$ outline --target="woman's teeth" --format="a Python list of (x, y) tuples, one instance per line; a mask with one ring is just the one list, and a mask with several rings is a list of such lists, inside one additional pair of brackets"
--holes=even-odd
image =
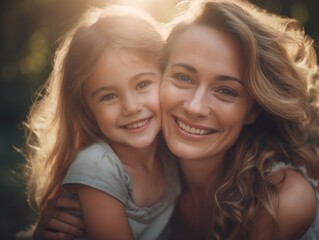
[(179, 120), (177, 120), (178, 126), (183, 130), (186, 132), (191, 133), (189, 134), (202, 135), (206, 135), (211, 133), (212, 131), (213, 130), (205, 129), (201, 129), (192, 127), (188, 125), (187, 125), (181, 121)]

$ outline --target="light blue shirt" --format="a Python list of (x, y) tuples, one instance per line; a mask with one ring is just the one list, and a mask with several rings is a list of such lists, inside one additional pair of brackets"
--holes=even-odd
[(124, 204), (129, 223), (133, 233), (134, 239), (147, 240), (159, 239), (161, 234), (164, 230), (171, 216), (174, 209), (176, 199), (180, 192), (180, 187), (176, 164), (174, 161), (162, 159), (164, 168), (165, 184), (165, 190), (163, 196), (160, 201), (149, 207), (140, 207), (135, 204), (132, 198), (132, 185), (130, 176), (128, 175), (119, 159), (108, 144), (104, 143), (96, 143), (86, 148), (79, 153), (69, 168), (66, 176), (62, 184), (83, 184), (100, 190), (114, 197)]

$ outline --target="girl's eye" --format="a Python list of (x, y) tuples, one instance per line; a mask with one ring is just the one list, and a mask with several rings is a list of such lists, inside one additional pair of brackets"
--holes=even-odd
[(217, 92), (218, 92), (225, 96), (233, 97), (237, 97), (238, 95), (238, 93), (234, 90), (230, 88), (222, 87), (224, 88), (220, 88)]
[(137, 89), (142, 89), (146, 87), (151, 83), (147, 81), (143, 81), (137, 84)]
[(193, 84), (193, 82), (194, 82), (192, 78), (185, 74), (177, 73), (178, 74), (174, 74), (173, 77), (178, 80), (186, 83)]
[(115, 94), (111, 93), (109, 94), (107, 94), (101, 97), (100, 101), (110, 101), (116, 98), (117, 96)]

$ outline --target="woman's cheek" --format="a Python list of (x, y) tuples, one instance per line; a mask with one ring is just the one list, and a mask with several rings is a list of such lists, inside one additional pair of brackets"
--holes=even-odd
[(167, 109), (167, 108), (175, 103), (178, 98), (179, 100), (180, 91), (170, 83), (164, 83), (162, 86), (160, 93), (160, 100), (162, 108)]

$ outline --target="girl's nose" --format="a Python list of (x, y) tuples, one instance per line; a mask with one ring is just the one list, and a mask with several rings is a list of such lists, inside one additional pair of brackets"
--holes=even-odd
[(122, 112), (123, 112), (123, 115), (132, 115), (142, 110), (142, 104), (139, 100), (138, 97), (134, 96), (134, 94), (131, 95), (127, 96), (126, 96), (124, 100)]

